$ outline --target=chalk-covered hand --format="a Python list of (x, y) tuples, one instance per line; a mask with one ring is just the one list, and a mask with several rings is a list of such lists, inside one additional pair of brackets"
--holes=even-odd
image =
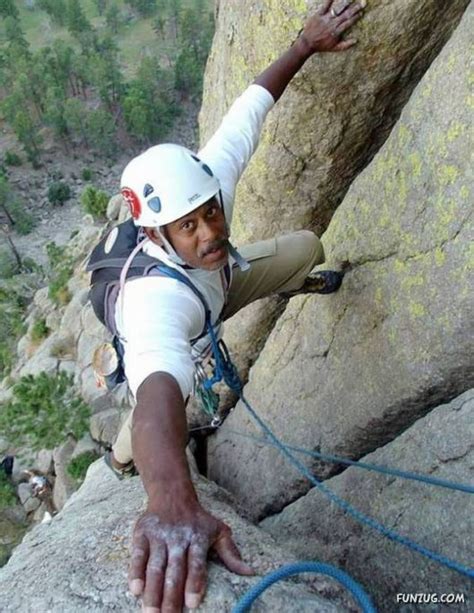
[(300, 36), (301, 41), (305, 44), (311, 53), (322, 52), (333, 52), (342, 51), (347, 49), (354, 45), (357, 41), (353, 39), (341, 40), (342, 34), (348, 30), (362, 16), (362, 12), (366, 4), (366, 0), (359, 0), (355, 3), (350, 0), (344, 0), (343, 4), (337, 3), (332, 0), (326, 0), (321, 8), (311, 17), (307, 21)]
[(129, 576), (129, 589), (136, 596), (142, 596), (143, 610), (147, 613), (177, 613), (182, 611), (183, 603), (190, 609), (198, 607), (205, 594), (207, 579), (207, 558), (209, 550), (214, 550), (227, 568), (237, 574), (246, 575), (254, 574), (251, 568), (242, 561), (239, 551), (232, 538), (230, 528), (225, 524), (208, 513), (197, 503), (190, 506), (186, 505), (180, 509), (174, 504), (172, 509), (163, 509), (158, 512), (147, 511), (138, 520), (134, 529)]

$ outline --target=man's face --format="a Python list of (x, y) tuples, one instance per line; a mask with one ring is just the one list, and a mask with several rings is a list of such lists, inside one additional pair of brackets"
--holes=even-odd
[(218, 270), (228, 262), (228, 246), (227, 242), (228, 236), (226, 224), (223, 212), (216, 199), (212, 198), (197, 209), (164, 227), (165, 234), (179, 256), (189, 265), (193, 267), (208, 270)]

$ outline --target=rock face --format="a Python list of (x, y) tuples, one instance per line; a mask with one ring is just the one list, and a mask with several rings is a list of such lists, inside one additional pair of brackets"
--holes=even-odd
[[(0, 608), (2, 612), (25, 611), (75, 612), (140, 611), (139, 602), (126, 591), (126, 576), (129, 554), (128, 545), (133, 523), (142, 507), (144, 491), (138, 478), (119, 482), (100, 459), (90, 468), (84, 484), (69, 500), (61, 513), (48, 524), (42, 524), (33, 529), (16, 550), (6, 566), (0, 570)], [(229, 496), (216, 486), (201, 479), (198, 484), (198, 492), (205, 505), (231, 525), (237, 542), (242, 546), (245, 558), (261, 574), (294, 560), (294, 556), (279, 549), (271, 536), (240, 518), (229, 506)], [(259, 611), (328, 612), (354, 610), (339, 588), (323, 579), (315, 579), (310, 583), (279, 583), (259, 599)], [(238, 599), (257, 579), (241, 577), (231, 574), (220, 565), (211, 563), (208, 594), (199, 611), (211, 613), (229, 611)], [(328, 596), (323, 598), (317, 590)]]
[[(387, 442), (436, 405), (450, 399), (473, 385), (472, 357), (472, 285), (468, 282), (470, 232), (468, 222), (473, 181), (469, 158), (472, 95), (466, 71), (474, 8), (470, 8), (455, 34), (421, 82), (384, 147), (352, 186), (323, 238), (329, 259), (350, 264), (342, 289), (332, 296), (308, 296), (293, 298), (274, 329), (253, 370), (245, 394), (282, 440), (309, 448), (357, 458)], [(256, 434), (240, 404), (211, 444), (210, 475), (245, 502), (255, 517), (276, 511), (308, 490), (308, 484), (297, 476), (278, 452), (232, 433), (231, 429)], [(327, 476), (327, 469), (309, 463), (320, 476)], [(438, 92), (449, 92), (448, 98)]]
[[(382, 145), (414, 87), (455, 28), (469, 0), (369, 0), (364, 17), (353, 30), (359, 44), (347, 53), (320, 55), (310, 59), (289, 86), (282, 99), (269, 115), (258, 151), (239, 185), (232, 228), (233, 240), (238, 244), (259, 240), (296, 229), (311, 228), (321, 235), (354, 178)], [(206, 71), (203, 102), (200, 117), (201, 143), (206, 142), (233, 101), (271, 61), (286, 49), (296, 37), (305, 20), (322, 2), (247, 0), (240, 2), (221, 0), (219, 4), (215, 38)], [(267, 304), (257, 312), (241, 314), (227, 326), (236, 339), (229, 343), (230, 350), (242, 357), (242, 365), (252, 361), (252, 352), (247, 346), (255, 341), (262, 344), (268, 335), (267, 324), (279, 307)], [(248, 330), (257, 327), (257, 336)]]
[[(307, 495), (285, 508), (280, 514), (264, 520), (263, 526), (278, 538), (278, 542), (304, 557), (315, 557), (343, 568), (362, 583), (375, 596), (379, 609), (387, 611), (399, 610), (396, 601), (396, 593), (464, 593), (466, 604), (474, 596), (472, 582), (467, 578), (382, 537), (371, 529), (362, 526), (330, 502), (315, 487)], [(325, 483), (331, 490), (360, 510), (422, 545), (468, 566), (472, 563), (472, 535), (474, 527), (472, 495), (378, 474), (351, 467)], [(474, 411), (474, 390), (465, 393), (447, 405), (442, 405), (420, 420), (394, 441), (364, 458), (367, 462), (416, 472), (471, 485), (474, 475), (474, 443), (472, 437), (472, 418)]]
[[(359, 44), (347, 54), (324, 54), (310, 59), (285, 93), (284, 99), (271, 113), (258, 153), (240, 186), (232, 233), (238, 241), (267, 238), (277, 233), (304, 227), (325, 228), (332, 214), (356, 174), (367, 163), (383, 142), (407, 99), (423, 73), (448, 39), (470, 0), (453, 0), (448, 3), (437, 0), (371, 0), (354, 32)], [(229, 105), (262, 70), (291, 44), (309, 14), (323, 2), (311, 3), (310, 12), (306, 2), (287, 0), (277, 3), (267, 0), (247, 0), (237, 3), (230, 0), (220, 0), (216, 32), (205, 76), (204, 98), (200, 116), (201, 142), (205, 142), (212, 134)]]
[(77, 443), (73, 437), (68, 437), (68, 440), (56, 449), (53, 454), (54, 464), (54, 468), (56, 476), (53, 493), (53, 500), (55, 508), (59, 510), (62, 509), (67, 500), (76, 489), (76, 485), (73, 479), (69, 474), (67, 468)]

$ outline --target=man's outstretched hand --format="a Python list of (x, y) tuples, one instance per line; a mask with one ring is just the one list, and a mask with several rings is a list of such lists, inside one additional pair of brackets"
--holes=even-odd
[(188, 507), (178, 513), (176, 509), (156, 513), (149, 510), (140, 517), (135, 526), (132, 543), (131, 562), (129, 573), (129, 589), (136, 596), (142, 596), (143, 610), (147, 613), (177, 613), (182, 611), (183, 603), (190, 609), (198, 607), (205, 594), (207, 579), (207, 558), (209, 550), (213, 550), (230, 571), (243, 575), (254, 575), (252, 569), (242, 561), (239, 551), (232, 538), (230, 528), (196, 504), (193, 508)]
[(356, 3), (351, 0), (345, 0), (342, 4), (333, 0), (326, 0), (321, 8), (311, 17), (307, 21), (300, 36), (300, 40), (307, 46), (310, 53), (323, 52), (334, 52), (343, 51), (353, 46), (357, 41), (353, 39), (341, 40), (341, 36), (345, 32), (362, 16), (362, 12), (366, 5), (366, 0), (358, 0)]
[(291, 47), (261, 73), (254, 82), (268, 90), (276, 103), (279, 99), (292, 78), (312, 55), (318, 52), (337, 52), (347, 50), (357, 42), (354, 38), (342, 39), (342, 35), (350, 29), (362, 15), (367, 0), (358, 0), (354, 3), (350, 0), (325, 0), (323, 5), (317, 12), (307, 19), (306, 23)]

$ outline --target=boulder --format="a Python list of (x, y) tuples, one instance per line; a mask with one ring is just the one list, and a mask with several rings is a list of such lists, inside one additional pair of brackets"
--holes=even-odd
[(17, 365), (11, 374), (16, 378), (18, 378), (29, 374), (36, 376), (41, 372), (45, 372), (48, 374), (53, 374), (57, 372), (58, 358), (54, 355), (55, 351), (54, 350), (60, 338), (58, 332), (53, 332), (43, 341), (25, 363)]
[(7, 453), (11, 446), (11, 444), (5, 438), (1, 437), (0, 438), (0, 455), (6, 454)]
[(14, 548), (22, 539), (28, 527), (26, 519), (26, 514), (21, 504), (14, 507), (9, 507), (0, 509), (0, 569), (6, 563)]
[(49, 449), (41, 449), (37, 454), (35, 459), (34, 466), (40, 473), (46, 475), (52, 472), (53, 466), (53, 451)]
[(86, 433), (77, 443), (71, 456), (71, 460), (72, 460), (84, 454), (97, 454), (98, 456), (99, 451), (97, 443), (94, 441), (89, 433)]
[(90, 420), (90, 432), (93, 440), (98, 442), (106, 446), (110, 446), (114, 443), (120, 428), (121, 424), (124, 420), (121, 411), (117, 408), (106, 408), (93, 414)]
[[(340, 566), (370, 589), (381, 611), (399, 610), (396, 604), (396, 593), (464, 593), (467, 604), (474, 594), (471, 580), (396, 543), (383, 538), (371, 528), (363, 526), (331, 502), (316, 487), (280, 513), (263, 521), (262, 526), (276, 537), (279, 544), (304, 557), (317, 557), (323, 561)], [(428, 485), (351, 467), (325, 483), (333, 492), (363, 512), (389, 527), (434, 551), (469, 566), (472, 561), (473, 506), (469, 494)], [(474, 476), (474, 446), (472, 436), (472, 417), (474, 409), (474, 390), (470, 390), (449, 403), (436, 408), (392, 442), (363, 458), (364, 462), (401, 469), (466, 484), (472, 484)]]
[[(127, 592), (126, 579), (131, 529), (138, 513), (143, 509), (144, 493), (139, 477), (119, 482), (100, 459), (90, 467), (84, 485), (69, 500), (62, 511), (47, 524), (36, 526), (16, 549), (7, 565), (0, 570), (0, 609), (4, 612), (23, 610), (59, 612), (140, 611), (139, 602)], [(261, 574), (295, 560), (294, 556), (278, 548), (271, 536), (241, 518), (229, 505), (229, 495), (200, 477), (197, 481), (198, 494), (204, 505), (229, 524), (246, 560)], [(308, 582), (304, 579), (277, 584), (259, 598), (258, 611), (321, 612), (351, 611), (353, 607), (339, 589), (325, 579), (317, 578)], [(258, 578), (240, 577), (229, 572), (220, 564), (210, 563), (209, 586), (205, 601), (199, 610), (203, 612), (229, 611), (239, 598)]]
[(126, 209), (127, 207), (126, 203), (123, 198), (121, 194), (116, 194), (110, 199), (107, 207), (106, 216), (108, 220), (113, 221), (118, 219), (122, 209)]
[(47, 514), (51, 517), (47, 509), (47, 507), (45, 503), (41, 503), (34, 513), (32, 518), (34, 523), (41, 523), (47, 516)]
[[(348, 265), (342, 289), (330, 296), (306, 295), (290, 300), (252, 370), (244, 394), (281, 439), (307, 448), (357, 458), (388, 442), (439, 403), (446, 402), (474, 384), (472, 364), (472, 281), (466, 276), (470, 266), (469, 246), (471, 233), (468, 221), (473, 183), (469, 162), (471, 110), (469, 104), (471, 89), (466, 68), (473, 13), (472, 5), (456, 32), (418, 86), (392, 134), (370, 166), (355, 181), (324, 235), (326, 251), (331, 259)], [(297, 475), (277, 451), (230, 431), (254, 435), (258, 432), (240, 403), (210, 444), (210, 475), (240, 498), (256, 518), (276, 512), (308, 490), (308, 483)], [(306, 459), (307, 465), (321, 477), (328, 477), (329, 469)]]
[(76, 291), (73, 295), (73, 297), (66, 307), (63, 314), (60, 327), (60, 333), (64, 336), (69, 338), (71, 337), (77, 342), (78, 339), (81, 332), (81, 312), (87, 300), (88, 289), (82, 288), (76, 288)]
[(55, 308), (54, 304), (51, 300), (48, 295), (48, 287), (44, 287), (39, 290), (35, 293), (33, 301), (34, 305), (38, 308), (41, 313), (49, 312)]
[(67, 500), (76, 489), (76, 485), (74, 480), (67, 471), (67, 467), (76, 446), (76, 440), (70, 435), (67, 441), (54, 450), (53, 456), (54, 464), (54, 470), (56, 477), (53, 490), (53, 502), (56, 509), (58, 510), (62, 509)]
[(37, 498), (32, 496), (31, 486), (27, 483), (20, 483), (17, 490), (18, 496), (22, 505), (24, 509), (27, 514), (33, 512), (37, 510), (41, 504), (41, 501)]
[[(68, 252), (75, 261), (81, 261), (90, 253), (97, 242), (98, 242), (103, 231), (103, 224), (97, 224), (91, 215), (85, 215), (82, 219), (82, 223), (80, 231), (68, 242)], [(81, 270), (85, 278), (88, 278), (83, 266)]]
[(58, 366), (58, 372), (65, 372), (66, 374), (74, 376), (76, 373), (76, 363), (74, 360), (70, 359), (63, 359), (59, 361)]
[[(48, 313), (46, 317), (46, 324), (49, 329), (55, 331), (58, 329), (61, 323), (62, 319), (61, 313), (57, 310), (53, 310)], [(19, 342), (19, 346), (20, 348), (20, 344)]]

